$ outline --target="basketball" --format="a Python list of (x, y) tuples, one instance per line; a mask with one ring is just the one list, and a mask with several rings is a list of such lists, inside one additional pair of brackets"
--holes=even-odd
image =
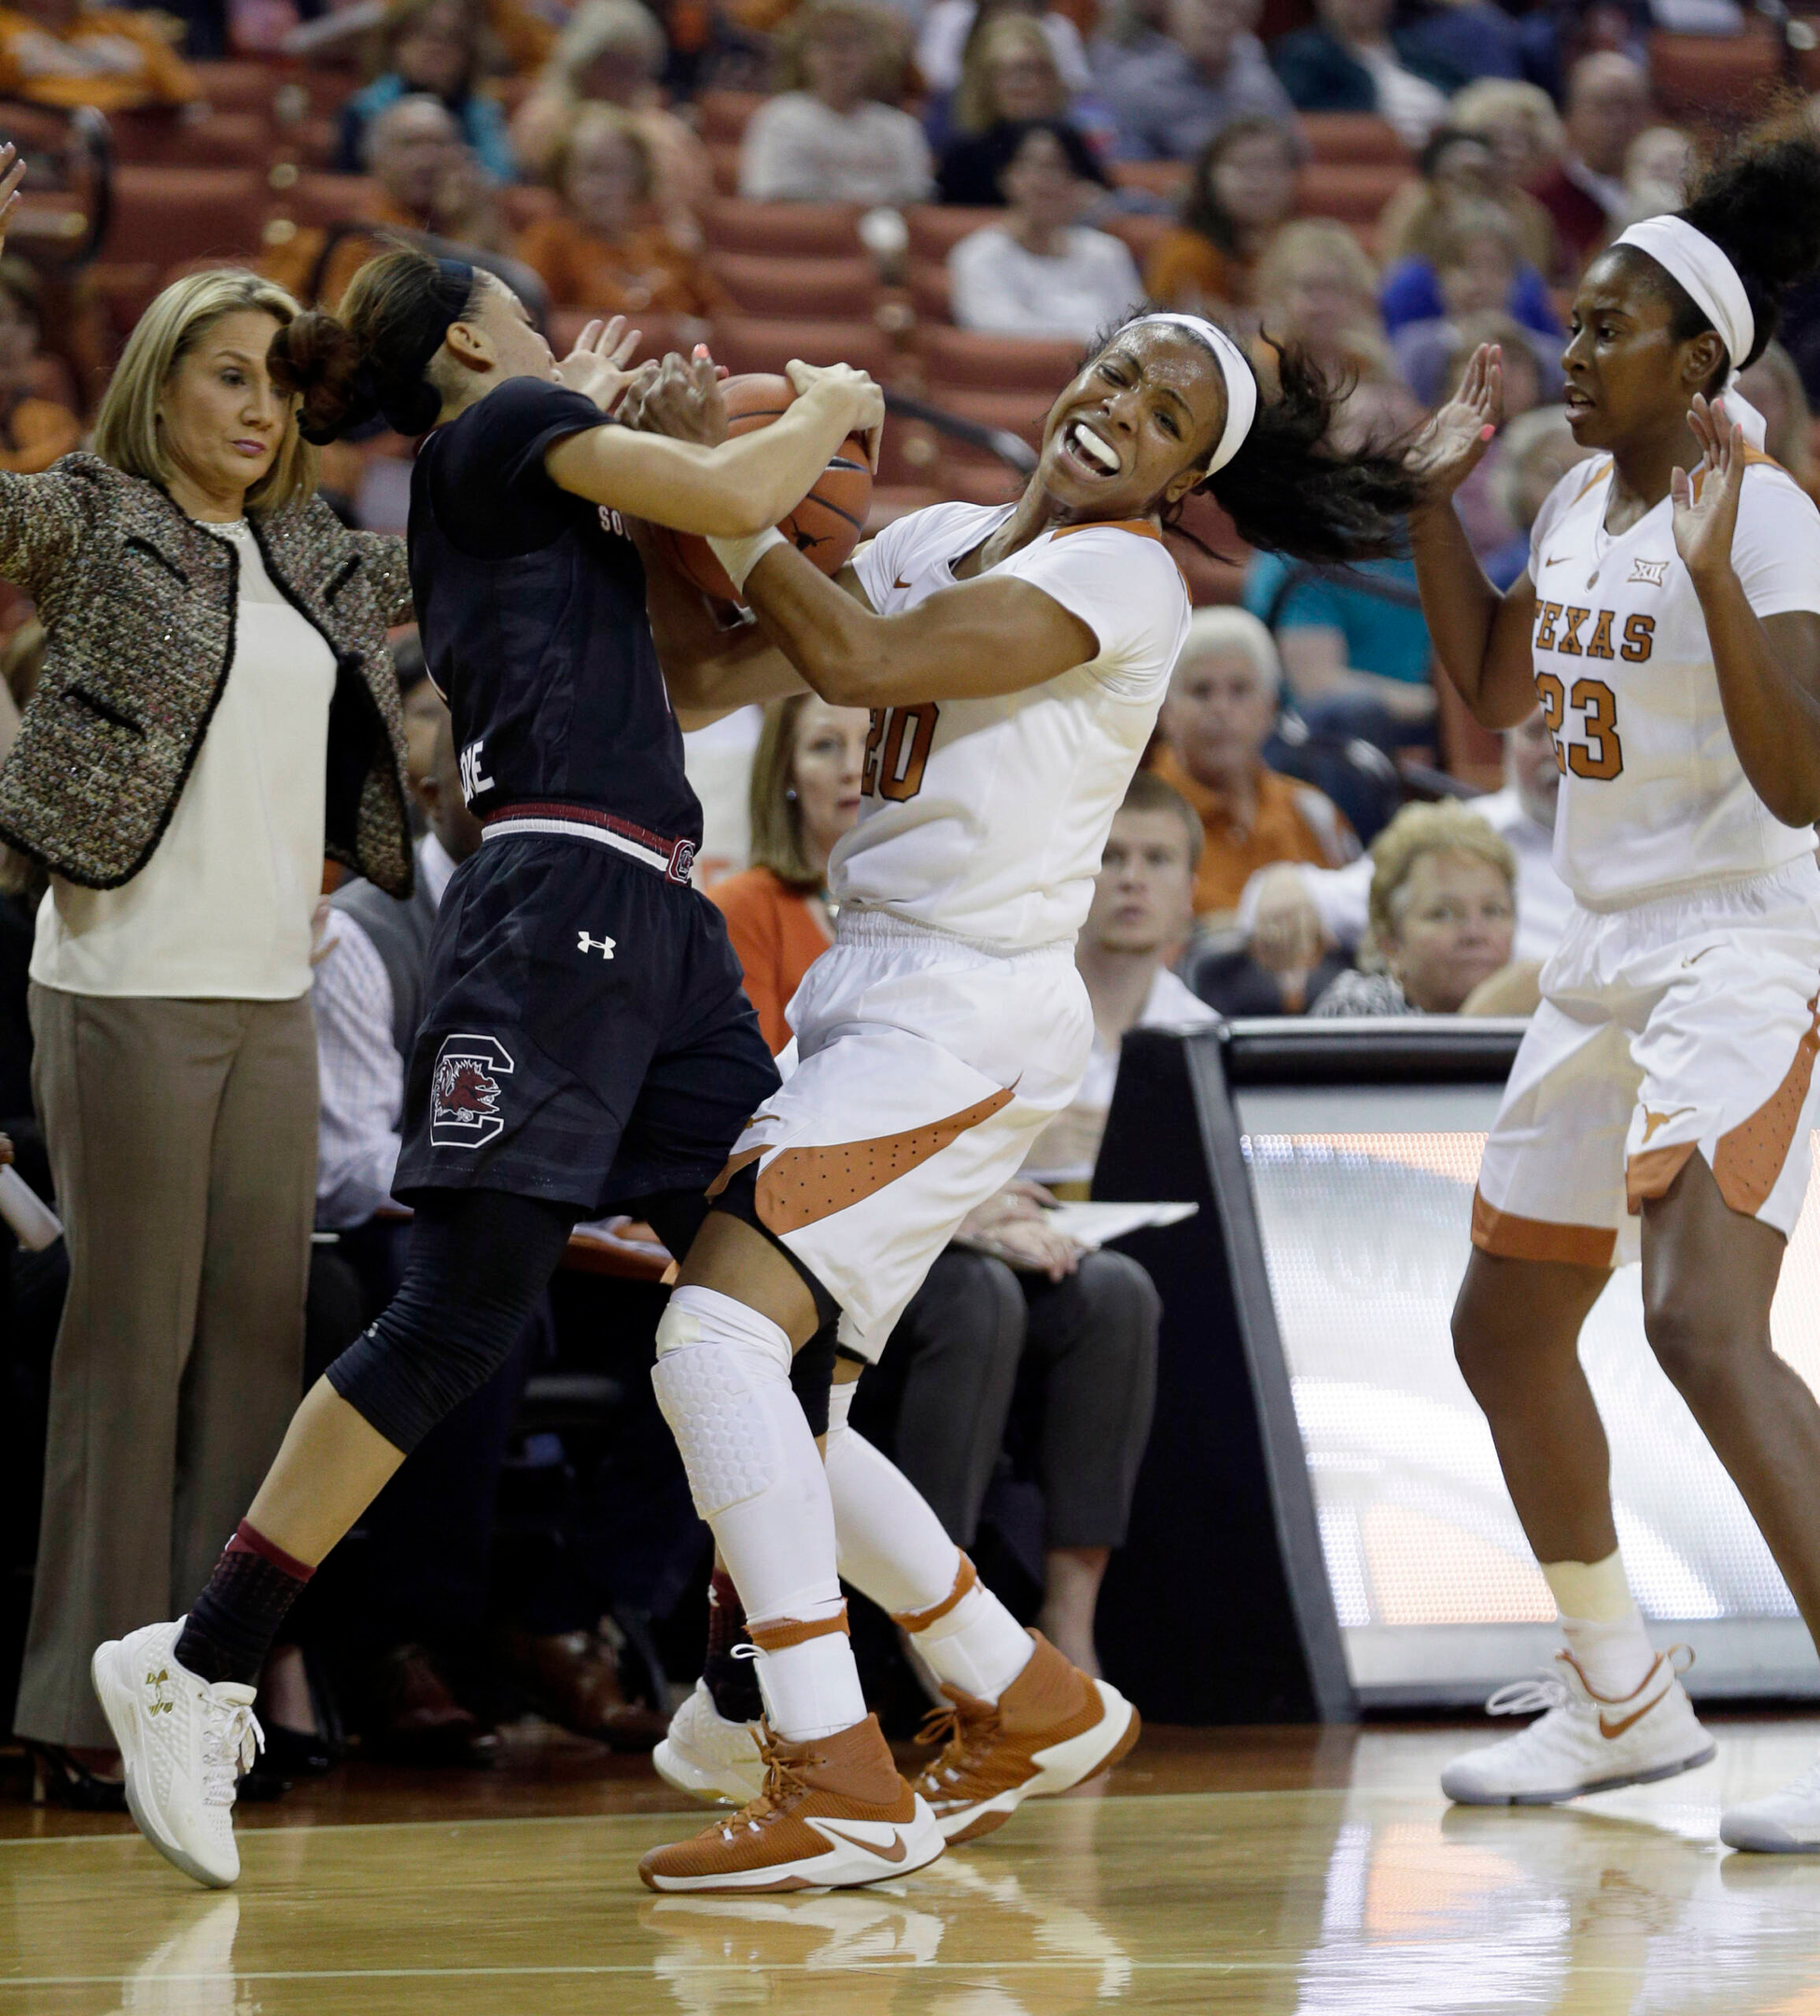
[[(824, 573), (833, 576), (847, 561), (861, 538), (872, 495), (872, 479), (865, 441), (860, 435), (849, 435), (804, 500), (779, 522), (777, 529)], [(730, 437), (767, 426), (786, 410), (796, 395), (787, 377), (773, 374), (749, 374), (731, 378), (721, 386), (730, 418)], [(707, 595), (727, 601), (740, 600), (704, 538), (657, 528), (678, 565)]]

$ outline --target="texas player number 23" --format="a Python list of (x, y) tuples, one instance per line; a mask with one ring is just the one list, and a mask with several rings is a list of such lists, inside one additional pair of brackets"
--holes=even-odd
[[(1569, 691), (1559, 677), (1547, 672), (1536, 675), (1536, 685), (1545, 722), (1554, 741), (1558, 766), (1578, 777), (1600, 780), (1615, 778), (1623, 769), (1623, 754), (1616, 727), (1617, 696), (1605, 682), (1589, 678), (1576, 680)], [(1564, 716), (1570, 708), (1581, 715), (1581, 738), (1569, 738)]]

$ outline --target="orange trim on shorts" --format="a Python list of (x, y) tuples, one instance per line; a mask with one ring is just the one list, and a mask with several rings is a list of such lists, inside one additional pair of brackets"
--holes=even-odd
[(781, 1237), (865, 1199), (926, 1161), (962, 1134), (1007, 1107), (1015, 1096), (1008, 1087), (941, 1120), (893, 1134), (853, 1142), (784, 1148), (758, 1178), (756, 1201), (760, 1219), (768, 1229)]
[(1628, 1158), (1626, 1166), (1627, 1209), (1631, 1215), (1639, 1215), (1643, 1200), (1663, 1197), (1699, 1145), (1691, 1141), (1641, 1150)]
[(763, 1653), (776, 1653), (825, 1635), (849, 1634), (847, 1607), (844, 1603), (836, 1615), (818, 1620), (781, 1619), (764, 1624), (748, 1623), (748, 1631), (752, 1642)]
[(704, 1194), (710, 1200), (721, 1196), (734, 1177), (741, 1170), (762, 1157), (768, 1150), (767, 1145), (763, 1144), (739, 1152), (733, 1155)]
[(978, 1582), (977, 1573), (969, 1557), (961, 1550), (954, 1585), (946, 1596), (934, 1605), (923, 1610), (891, 1614), (891, 1621), (912, 1635), (926, 1629), (950, 1613)]
[(1474, 1196), (1471, 1236), (1474, 1246), (1496, 1256), (1523, 1260), (1562, 1263), (1610, 1268), (1617, 1237), (1615, 1229), (1534, 1219), (1493, 1209), (1476, 1188)]
[(1813, 1020), (1798, 1044), (1792, 1063), (1775, 1092), (1753, 1113), (1721, 1137), (1713, 1160), (1714, 1173), (1726, 1204), (1740, 1214), (1755, 1216), (1763, 1207), (1780, 1176), (1793, 1141), (1807, 1098), (1820, 1044), (1820, 994), (1807, 1003)]

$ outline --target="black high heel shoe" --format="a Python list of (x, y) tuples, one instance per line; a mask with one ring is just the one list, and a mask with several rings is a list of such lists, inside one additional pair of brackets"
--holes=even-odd
[(95, 1813), (126, 1813), (128, 1809), (123, 1781), (96, 1776), (63, 1746), (26, 1740), (24, 1745), (33, 1764), (32, 1803), (35, 1806), (54, 1805), (74, 1811)]

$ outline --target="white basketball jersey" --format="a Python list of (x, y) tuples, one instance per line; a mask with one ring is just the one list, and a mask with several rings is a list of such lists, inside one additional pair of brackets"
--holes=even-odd
[[(1555, 867), (1578, 899), (1603, 908), (1685, 887), (1767, 872), (1815, 848), (1814, 830), (1778, 822), (1748, 782), (1730, 740), (1701, 606), (1673, 538), (1672, 502), (1666, 498), (1620, 536), (1603, 530), (1613, 464), (1604, 458), (1569, 470), (1543, 505), (1532, 531), (1529, 569), (1538, 603), (1532, 645), (1538, 694), (1562, 774), (1554, 833)], [(1820, 610), (1820, 512), (1786, 472), (1762, 456), (1745, 469), (1732, 558), (1747, 600), (1759, 618), (1792, 610)]]
[[(873, 710), (859, 823), (834, 848), (830, 889), (840, 905), (887, 911), (942, 931), (1017, 949), (1072, 940), (1086, 914), (1112, 819), (1148, 742), (1189, 622), (1190, 605), (1182, 577), (1160, 537), (1146, 524), (1071, 526), (1043, 536), (986, 572), (1029, 581), (1085, 623), (1099, 640), (1099, 655), (1043, 684), (991, 699), (948, 699)], [(896, 614), (955, 584), (952, 567), (1009, 516), (1012, 508), (943, 504), (899, 518), (856, 556), (855, 567), (875, 610)]]

